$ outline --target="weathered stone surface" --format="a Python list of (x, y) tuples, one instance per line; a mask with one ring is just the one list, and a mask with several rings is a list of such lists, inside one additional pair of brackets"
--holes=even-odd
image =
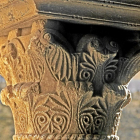
[[(139, 114), (135, 112), (134, 113), (133, 103), (140, 101), (139, 98), (140, 94), (139, 90), (138, 92), (133, 92), (133, 88), (135, 88), (135, 91), (139, 89), (138, 85), (136, 84), (138, 81), (137, 82), (133, 81), (131, 82), (131, 86), (129, 86), (129, 88), (132, 92), (132, 96), (133, 100), (131, 102), (122, 112), (122, 116), (120, 122), (119, 130), (118, 131), (118, 135), (120, 138), (120, 140), (139, 140), (140, 134), (140, 128), (139, 120), (140, 118), (137, 116), (140, 116), (140, 112)], [(13, 133), (14, 135), (14, 130), (12, 114), (11, 113), (10, 108), (3, 106), (0, 103), (0, 125), (1, 123), (0, 132), (0, 139), (3, 140), (11, 140)], [(139, 107), (139, 103), (137, 103), (136, 105), (135, 103), (135, 107), (139, 112), (140, 105)], [(128, 110), (131, 110), (131, 118), (130, 115), (130, 111)], [(5, 87), (4, 85), (3, 89)], [(0, 85), (2, 86), (1, 83)], [(131, 127), (132, 126), (134, 127)]]
[[(40, 0), (20, 1), (14, 0), (10, 3), (1, 3), (4, 10), (1, 15), (6, 12), (5, 21), (0, 28), (2, 33), (5, 29), (5, 34), (1, 35), (0, 48), (0, 74), (6, 79), (7, 87), (1, 91), (1, 97), (2, 103), (10, 107), (12, 111), (15, 125), (15, 134), (12, 140), (19, 140), (62, 139), (60, 140), (69, 139), (118, 140), (117, 133), (122, 110), (131, 100), (131, 94), (126, 85), (136, 73), (140, 70), (139, 39), (139, 31), (134, 31), (139, 29), (139, 19), (138, 14), (139, 9), (138, 6), (125, 3), (106, 3), (94, 1), (90, 2), (86, 1), (88, 6), (88, 10), (82, 10), (85, 5), (85, 1), (65, 1), (61, 0), (57, 1)], [(102, 24), (99, 22), (95, 23), (95, 18), (105, 23), (105, 26), (121, 27), (122, 23), (127, 30), (128, 22), (134, 22), (130, 31), (121, 30), (114, 28), (94, 26)], [(75, 13), (77, 18), (81, 13), (84, 17), (80, 23), (78, 18), (70, 19)], [(110, 13), (103, 19), (104, 12)], [(126, 7), (130, 9), (125, 16)], [(112, 8), (115, 8), (116, 14), (113, 14)], [(84, 25), (87, 18), (88, 25)], [(12, 11), (8, 10), (16, 6)], [(98, 10), (96, 13), (91, 10)], [(94, 23), (90, 24), (92, 19)], [(91, 7), (88, 3), (92, 3)], [(81, 9), (79, 14), (79, 7)], [(120, 34), (119, 38), (117, 33)], [(98, 29), (93, 29), (95, 27)]]
[(55, 0), (5, 0), (0, 2), (0, 36), (7, 35), (8, 35), (9, 31), (19, 28), (31, 27), (33, 21), (35, 21), (39, 19), (48, 19), (59, 20), (67, 22), (77, 23), (89, 25), (101, 25), (99, 26), (105, 25), (107, 26), (130, 30), (136, 30), (136, 31), (140, 30), (140, 20), (139, 16), (140, 8), (139, 10), (140, 4), (139, 0), (134, 1), (120, 0), (115, 0), (111, 1), (105, 0)]

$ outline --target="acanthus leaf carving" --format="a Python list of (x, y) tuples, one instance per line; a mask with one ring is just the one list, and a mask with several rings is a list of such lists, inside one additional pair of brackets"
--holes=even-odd
[(95, 63), (92, 59), (92, 57), (85, 53), (82, 54), (83, 62), (80, 63), (80, 68), (81, 70), (79, 74), (80, 74), (79, 79), (85, 81), (91, 81), (89, 82), (93, 81), (94, 76), (96, 72), (96, 68), (97, 70)]
[(109, 83), (113, 82), (115, 80), (116, 76), (117, 66), (116, 66), (118, 62), (119, 61), (112, 58), (111, 58), (109, 59), (105, 62), (104, 69), (104, 82)]
[[(48, 24), (45, 22), (39, 22), (39, 28), (32, 30), (34, 32), (24, 38), (28, 38), (28, 42), (26, 44), (23, 36), (18, 37), (7, 42), (5, 46), (1, 47), (1, 55), (0, 62), (7, 73), (0, 69), (1, 73), (6, 77), (9, 75), (7, 87), (2, 93), (2, 102), (10, 106), (13, 111), (16, 127), (16, 132), (15, 139), (19, 137), (18, 135), (22, 134), (28, 136), (27, 134), (37, 134), (36, 140), (43, 136), (47, 139), (48, 137), (54, 139), (68, 138), (76, 139), (80, 138), (88, 140), (88, 137), (95, 139), (100, 139), (101, 137), (106, 140), (117, 140), (117, 131), (122, 109), (130, 102), (131, 96), (125, 85), (127, 80), (133, 76), (128, 76), (128, 73), (134, 70), (139, 61), (139, 57), (137, 53), (132, 59), (122, 62), (118, 53), (120, 50), (119, 44), (110, 37), (91, 34), (84, 35), (79, 37), (79, 42), (73, 47), (65, 37), (60, 32), (55, 29), (50, 29), (44, 24)], [(136, 60), (137, 64), (133, 64)], [(74, 134), (75, 131), (78, 134)], [(129, 68), (135, 66), (131, 69)]]
[[(80, 100), (78, 108), (78, 115), (79, 113), (78, 120), (80, 129), (82, 133), (89, 134), (91, 133), (96, 134), (96, 133), (100, 134), (100, 133), (116, 135), (117, 130), (122, 109), (125, 105), (126, 103), (130, 102), (130, 100), (131, 98), (129, 93), (126, 93), (127, 95), (127, 99), (125, 98), (125, 94), (120, 98), (120, 96), (116, 95), (117, 90), (114, 93), (113, 89), (110, 93), (110, 87), (106, 86), (104, 88), (104, 91), (107, 90), (107, 92), (105, 92), (105, 94), (103, 98), (101, 97), (93, 97), (93, 93), (91, 92), (86, 93)], [(125, 90), (123, 91), (125, 92)]]
[(34, 120), (33, 125), (37, 134), (54, 133), (66, 133), (66, 132), (68, 129), (70, 123), (71, 109), (71, 105), (69, 97), (66, 92), (61, 91), (63, 92), (59, 93), (52, 94), (50, 93), (42, 94), (43, 93), (37, 94), (34, 98), (34, 92), (28, 96), (29, 100), (33, 100), (31, 101), (34, 103), (30, 104), (30, 108), (32, 113), (31, 115), (33, 120)]
[(125, 58), (121, 57), (119, 60), (119, 64), (118, 73), (118, 79), (117, 77), (116, 81), (121, 83), (122, 85), (126, 85), (132, 78), (140, 69), (139, 63), (140, 59), (139, 53), (135, 54), (134, 55), (132, 58), (127, 58), (123, 57)]

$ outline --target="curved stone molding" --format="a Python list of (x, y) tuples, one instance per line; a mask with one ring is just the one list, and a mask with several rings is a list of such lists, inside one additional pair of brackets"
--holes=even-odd
[(47, 136), (43, 135), (44, 136), (34, 135), (23, 135), (25, 136), (19, 135), (15, 135), (13, 136), (13, 140), (26, 140), (24, 139), (35, 140), (33, 139), (38, 140), (80, 140), (78, 139), (87, 140), (118, 140), (120, 139), (116, 136), (114, 135), (108, 136), (104, 135), (100, 135), (86, 134), (88, 135), (82, 134), (64, 134), (66, 135), (58, 134), (48, 134)]
[(118, 140), (117, 132), (122, 110), (131, 100), (131, 95), (126, 85), (133, 76), (138, 72), (140, 67), (138, 65), (140, 60), (138, 48), (134, 49), (130, 56), (129, 50), (124, 52), (120, 42), (105, 33), (101, 35), (95, 32), (89, 33), (77, 33), (73, 34), (65, 28), (64, 23), (56, 21), (46, 20), (38, 20), (32, 23), (32, 27), (25, 33), (25, 29), (19, 29), (11, 31), (8, 36), (7, 41), (1, 47), (0, 65), (1, 65), (0, 74), (6, 79), (7, 87), (2, 90), (1, 97), (2, 103), (11, 107), (15, 124), (15, 135), (13, 136), (13, 140), (45, 140), (54, 139), (77, 140), (81, 139), (88, 140)]

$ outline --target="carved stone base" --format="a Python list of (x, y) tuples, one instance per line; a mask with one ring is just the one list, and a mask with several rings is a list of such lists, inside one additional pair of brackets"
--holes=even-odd
[(66, 135), (58, 134), (49, 134), (47, 135), (48, 134), (40, 136), (38, 135), (23, 135), (25, 136), (19, 135), (15, 135), (13, 136), (13, 140), (119, 140), (119, 137), (118, 137), (114, 135), (108, 136), (104, 135), (100, 135), (86, 134), (88, 135), (82, 134), (64, 134)]

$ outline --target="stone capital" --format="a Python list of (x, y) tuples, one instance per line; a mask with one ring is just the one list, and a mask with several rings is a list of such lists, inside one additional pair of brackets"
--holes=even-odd
[[(140, 57), (139, 52), (140, 48), (139, 39), (140, 21), (138, 14), (140, 9), (138, 3), (130, 3), (114, 1), (114, 2), (91, 1), (85, 0), (86, 1), (43, 0), (14, 0), (10, 1), (0, 2), (1, 9), (0, 40), (0, 73), (5, 79), (7, 84), (6, 88), (2, 90), (1, 97), (3, 104), (9, 106), (12, 110), (15, 126), (15, 134), (12, 140), (53, 140), (57, 139), (66, 140), (77, 140), (81, 139), (88, 140), (118, 140), (117, 132), (122, 110), (131, 100), (131, 94), (127, 87), (128, 83), (131, 79), (140, 69)], [(112, 14), (115, 8), (116, 13)], [(85, 10), (85, 5), (89, 6)], [(107, 16), (103, 16), (106, 12)], [(132, 10), (134, 15), (132, 16)]]

